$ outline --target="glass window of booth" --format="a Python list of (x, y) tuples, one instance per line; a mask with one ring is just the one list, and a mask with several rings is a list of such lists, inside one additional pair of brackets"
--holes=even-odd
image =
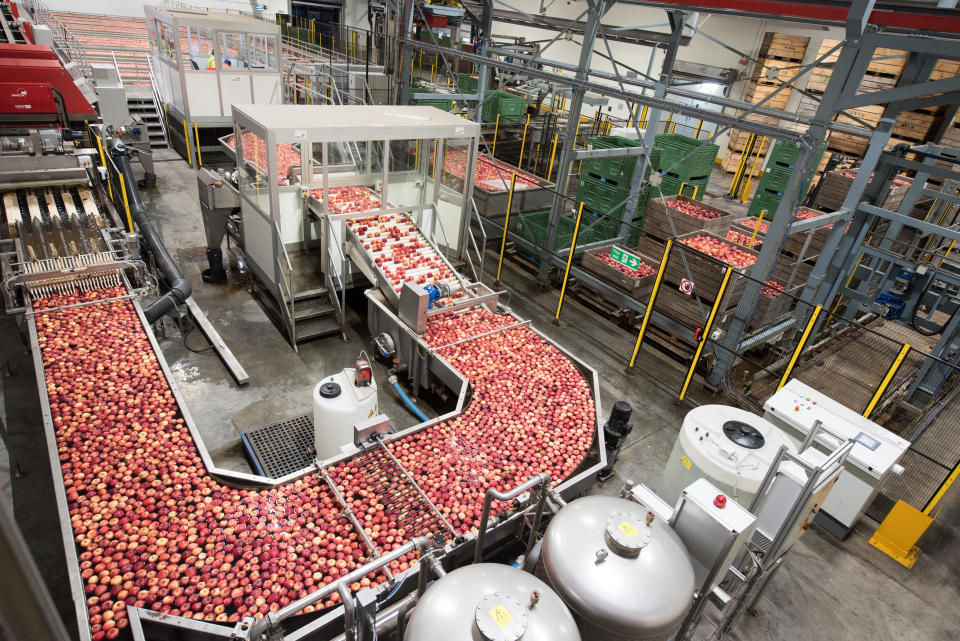
[(239, 139), (235, 140), (238, 161), (237, 166), (241, 194), (265, 216), (270, 216), (270, 184), (267, 167), (267, 148), (265, 140), (252, 131), (241, 128)]
[(185, 70), (192, 70), (215, 69), (217, 64), (215, 56), (213, 32), (209, 29), (186, 26), (180, 26), (181, 59)]
[(273, 35), (257, 34), (247, 34), (246, 60), (249, 67), (255, 69), (275, 71), (279, 68), (276, 39)]
[(244, 35), (235, 33), (218, 33), (218, 39), (220, 60), (224, 67), (243, 68), (247, 66), (244, 48)]
[(155, 19), (156, 32), (157, 30), (158, 48), (160, 53), (164, 58), (175, 62), (178, 48), (174, 28), (170, 25)]

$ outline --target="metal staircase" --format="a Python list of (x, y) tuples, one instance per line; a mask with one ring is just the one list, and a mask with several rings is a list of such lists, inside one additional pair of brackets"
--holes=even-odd
[(147, 126), (151, 148), (167, 148), (166, 134), (161, 115), (158, 111), (153, 94), (148, 87), (134, 87), (126, 86), (126, 93), (127, 106), (131, 115), (139, 116)]

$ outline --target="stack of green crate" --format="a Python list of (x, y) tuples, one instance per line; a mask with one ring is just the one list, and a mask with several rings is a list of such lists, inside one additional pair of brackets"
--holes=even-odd
[[(799, 156), (799, 148), (797, 144), (777, 140), (770, 153), (766, 169), (761, 177), (755, 194), (748, 210), (748, 216), (759, 216), (761, 211), (765, 211), (765, 217), (770, 218), (777, 210), (783, 193), (793, 171), (794, 165)], [(801, 197), (799, 201), (803, 200), (826, 148), (825, 143), (817, 151), (810, 169), (801, 188)]]
[[(593, 216), (598, 216), (600, 212), (607, 214), (607, 226), (611, 232), (609, 237), (616, 236), (624, 216), (626, 201), (630, 194), (633, 176), (638, 157), (634, 156), (609, 157), (585, 160), (581, 169), (577, 197), (577, 202), (584, 201), (584, 211)], [(630, 238), (638, 239), (645, 216), (651, 190), (646, 185), (637, 197), (637, 206), (630, 220), (638, 229), (630, 229)], [(636, 140), (618, 136), (601, 136), (588, 139), (588, 148), (640, 147), (642, 143)], [(658, 161), (659, 153), (655, 151), (651, 155), (645, 175), (649, 179), (651, 165)]]
[(478, 87), (478, 77), (471, 74), (463, 73), (457, 73), (457, 87), (459, 93), (468, 94), (476, 94)]
[[(538, 247), (543, 247), (545, 242), (550, 210), (543, 210), (520, 214), (520, 219), (516, 230), (519, 235)], [(577, 241), (577, 247), (615, 237), (619, 232), (619, 223), (614, 225), (607, 221), (599, 221), (592, 216), (584, 214), (581, 218), (581, 223)], [(558, 251), (569, 247), (572, 241), (573, 232), (577, 216), (562, 214), (559, 220), (554, 245), (551, 251)]]
[(659, 155), (654, 169), (661, 172), (663, 176), (660, 192), (663, 196), (682, 194), (699, 200), (703, 198), (719, 148), (717, 145), (679, 134), (665, 134), (655, 136), (654, 149)]
[(495, 122), (499, 113), (501, 123), (507, 122), (516, 123), (524, 123), (526, 108), (526, 101), (524, 97), (505, 92), (493, 90), (488, 90), (484, 93), (485, 98), (483, 103), (482, 116), (484, 122)]
[[(585, 160), (580, 171), (580, 176), (600, 179), (619, 186), (630, 185), (638, 156), (620, 156), (622, 157), (596, 158)], [(642, 146), (642, 142), (619, 136), (599, 136), (589, 138), (587, 142), (587, 149), (604, 149)]]
[(451, 107), (452, 101), (448, 99), (444, 99), (438, 98), (444, 94), (442, 94), (427, 88), (419, 88), (415, 87), (410, 89), (411, 94), (415, 95), (419, 93), (433, 94), (439, 97), (437, 98), (427, 98), (413, 99), (417, 104), (423, 106), (431, 106), (447, 112), (451, 111)]

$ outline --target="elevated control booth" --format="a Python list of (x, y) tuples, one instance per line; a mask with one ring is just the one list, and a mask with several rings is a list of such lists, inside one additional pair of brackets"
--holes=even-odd
[(454, 180), (437, 168), (463, 162), (468, 176), (473, 176), (480, 125), (427, 106), (237, 105), (233, 108), (235, 134), (222, 142), (237, 160), (241, 213), (245, 239), (245, 256), (252, 273), (281, 301), (292, 292), (297, 261), (288, 261), (291, 254), (302, 251), (322, 253), (322, 268), (328, 290), (339, 293), (354, 283), (358, 261), (351, 261), (344, 249), (344, 221), (354, 216), (377, 214), (401, 214), (421, 231), (425, 241), (446, 259), (463, 258), (469, 241), (469, 215), (473, 181)]
[(145, 15), (156, 83), (164, 106), (167, 128), (174, 148), (195, 167), (206, 153), (210, 159), (222, 150), (217, 139), (231, 130), (231, 105), (236, 104), (278, 104), (283, 102), (281, 41), (279, 25), (248, 16), (208, 12), (183, 8), (162, 8), (146, 6)]

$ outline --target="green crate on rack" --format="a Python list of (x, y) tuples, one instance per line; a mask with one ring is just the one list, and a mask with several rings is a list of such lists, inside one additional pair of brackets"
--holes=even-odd
[[(700, 141), (690, 137), (679, 134), (664, 134), (655, 136), (654, 148), (661, 153), (657, 165), (654, 169), (674, 174), (682, 178), (687, 179), (694, 177), (708, 176), (712, 170), (719, 148), (716, 144)], [(689, 158), (683, 159), (692, 152)]]
[[(550, 210), (544, 210), (521, 214), (517, 227), (517, 233), (524, 238), (538, 247), (543, 247), (545, 242)], [(591, 224), (596, 221), (586, 214), (581, 217), (581, 227), (577, 242), (577, 247), (615, 237), (619, 231), (619, 223), (613, 221)], [(576, 217), (571, 215), (561, 215), (558, 226), (552, 251), (558, 251), (569, 247), (571, 243)]]
[(786, 141), (776, 140), (769, 154), (768, 167), (778, 166), (785, 167), (794, 167), (799, 156), (799, 146), (795, 143), (791, 143)]
[(483, 122), (495, 122), (499, 113), (500, 122), (522, 123), (525, 119), (526, 101), (524, 97), (500, 91), (488, 90), (485, 94), (482, 112)]
[(630, 193), (630, 186), (628, 182), (625, 186), (615, 185), (597, 178), (581, 175), (576, 197), (578, 202), (584, 202), (585, 207), (614, 214), (613, 208), (617, 208), (616, 215), (622, 215), (623, 209), (622, 203), (626, 200)]
[[(622, 156), (607, 158), (595, 158), (584, 161), (580, 172), (582, 176), (588, 176), (605, 179), (621, 186), (629, 186), (638, 156)], [(602, 149), (632, 147), (638, 147), (643, 144), (639, 141), (619, 136), (601, 136), (588, 138), (587, 149)]]
[(759, 217), (761, 211), (765, 210), (764, 219), (768, 221), (772, 219), (776, 212), (782, 198), (782, 194), (778, 192), (763, 191), (758, 189), (751, 202), (748, 211), (748, 216)]
[(411, 94), (423, 93), (436, 95), (438, 98), (431, 98), (413, 99), (417, 104), (423, 106), (431, 106), (450, 113), (452, 101), (448, 99), (443, 99), (439, 98), (442, 94), (439, 93), (427, 88), (411, 88)]
[(476, 94), (478, 87), (478, 77), (471, 74), (463, 73), (457, 73), (457, 80), (458, 92), (465, 94)]
[(690, 181), (685, 181), (673, 176), (663, 175), (659, 189), (659, 194), (663, 197), (680, 194), (682, 189), (682, 195), (692, 198), (698, 201), (702, 201), (705, 194), (708, 181), (708, 177)]
[(769, 162), (767, 168), (762, 175), (758, 184), (758, 192), (766, 191), (777, 192), (783, 192), (789, 182), (792, 172), (792, 168), (785, 167), (777, 165), (770, 165)]

